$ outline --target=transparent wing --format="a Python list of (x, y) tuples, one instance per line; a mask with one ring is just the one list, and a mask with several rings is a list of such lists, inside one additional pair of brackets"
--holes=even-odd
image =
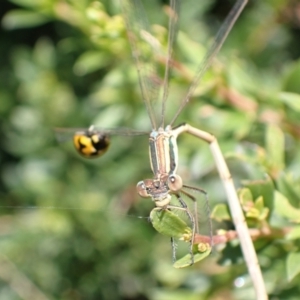
[(137, 69), (142, 96), (146, 109), (150, 119), (152, 128), (157, 130), (157, 121), (154, 114), (153, 103), (157, 98), (161, 84), (161, 80), (157, 74), (156, 60), (155, 55), (155, 49), (159, 48), (158, 41), (156, 40), (151, 32), (147, 17), (140, 1), (138, 0), (121, 0), (123, 15), (125, 20), (129, 42), (131, 46), (132, 53)]
[(170, 2), (169, 17), (169, 24), (168, 29), (169, 27), (168, 36), (168, 46), (166, 63), (165, 70), (163, 85), (162, 107), (161, 118), (161, 122), (160, 127), (165, 127), (165, 117), (166, 103), (168, 98), (169, 82), (170, 73), (172, 65), (174, 44), (177, 36), (178, 30), (178, 22), (179, 16), (180, 2), (177, 0), (171, 0)]
[(213, 43), (200, 63), (193, 81), (181, 103), (179, 108), (171, 121), (170, 125), (174, 124), (174, 123), (183, 109), (188, 103), (196, 88), (206, 71), (211, 64), (212, 61), (219, 51), (223, 44), (236, 21), (246, 4), (248, 0), (237, 0), (237, 1), (226, 18), (218, 32)]
[(212, 247), (212, 238), (213, 234), (212, 229), (212, 225), (210, 217), (210, 209), (209, 205), (208, 196), (206, 192), (200, 188), (192, 187), (184, 185), (182, 190), (178, 196), (173, 201), (174, 205), (176, 205), (176, 201), (182, 208), (186, 207), (188, 213), (183, 209), (172, 209), (172, 212), (177, 215), (181, 218), (190, 226), (192, 230), (195, 229), (195, 235), (197, 236), (197, 240), (206, 243), (210, 244)]
[(120, 136), (134, 136), (145, 135), (149, 135), (149, 132), (130, 129), (128, 128), (101, 128), (93, 126), (92, 126), (88, 128), (56, 128), (54, 129), (56, 138), (58, 142), (64, 142), (73, 138), (74, 134), (82, 133), (84, 134), (88, 132), (97, 134), (101, 134), (109, 136), (119, 135)]

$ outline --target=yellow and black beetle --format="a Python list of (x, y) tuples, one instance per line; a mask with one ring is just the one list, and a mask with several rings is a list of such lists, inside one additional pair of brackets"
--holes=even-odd
[(73, 137), (73, 142), (76, 149), (79, 154), (87, 158), (93, 158), (98, 157), (104, 154), (108, 149), (110, 144), (110, 140), (108, 135), (94, 131), (90, 130), (85, 131), (77, 132), (76, 132)]
[(72, 137), (75, 148), (80, 155), (86, 158), (95, 158), (103, 155), (108, 149), (110, 145), (110, 135), (128, 136), (132, 136), (149, 134), (148, 132), (142, 131), (133, 130), (125, 128), (113, 129), (105, 129), (97, 128), (93, 126), (93, 125), (86, 129), (84, 128), (56, 128), (55, 130), (57, 138), (59, 142), (63, 142)]

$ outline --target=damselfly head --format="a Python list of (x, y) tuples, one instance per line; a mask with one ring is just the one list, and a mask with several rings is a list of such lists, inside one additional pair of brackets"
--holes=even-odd
[(164, 207), (168, 205), (170, 203), (171, 199), (171, 195), (169, 194), (170, 190), (167, 183), (167, 180), (161, 178), (159, 179), (146, 179), (142, 181), (140, 181), (137, 185), (137, 190), (138, 194), (142, 197), (151, 197), (152, 199), (155, 203), (157, 207)]

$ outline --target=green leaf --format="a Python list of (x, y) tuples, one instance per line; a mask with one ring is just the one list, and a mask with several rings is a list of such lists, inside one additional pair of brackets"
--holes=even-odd
[(41, 7), (47, 5), (49, 5), (49, 0), (10, 0), (10, 2), (14, 3), (20, 6), (26, 7), (30, 7), (34, 8)]
[(168, 210), (164, 210), (159, 208), (155, 208), (150, 212), (150, 217), (153, 227), (160, 233), (167, 236), (177, 238), (184, 240), (190, 240), (190, 239), (192, 232), (191, 228), (180, 218), (172, 212)]
[(300, 93), (299, 76), (300, 78), (300, 62), (299, 60), (292, 64), (290, 69), (283, 83), (282, 90), (285, 90), (296, 93)]
[(251, 192), (250, 189), (244, 188), (243, 188), (239, 190), (238, 193), (239, 198), (242, 205), (243, 206), (250, 207), (248, 206), (253, 206), (254, 202), (253, 201), (253, 197)]
[(219, 222), (231, 220), (231, 217), (228, 208), (226, 204), (217, 204), (214, 208), (211, 214), (211, 218), (212, 218)]
[(243, 185), (249, 189), (250, 189), (251, 193), (252, 194), (254, 199), (256, 199), (261, 196), (263, 197), (264, 206), (269, 208), (271, 212), (272, 211), (274, 206), (274, 186), (273, 182), (269, 176), (266, 176), (266, 179), (255, 180), (249, 181), (242, 181)]
[[(247, 218), (251, 218), (255, 219), (262, 220), (266, 219), (269, 214), (269, 208), (265, 207), (264, 205), (264, 201), (262, 196), (258, 196), (258, 197), (254, 202), (253, 200), (253, 196), (250, 189), (246, 188), (242, 188), (244, 189), (240, 189), (238, 193), (241, 204)], [(253, 188), (253, 184), (252, 182), (252, 186)]]
[(238, 193), (240, 201), (242, 205), (243, 210), (245, 213), (246, 218), (261, 220), (265, 219), (268, 215), (269, 211), (269, 209), (264, 207), (264, 204), (262, 196), (258, 197), (258, 198), (254, 203), (253, 198), (253, 197), (250, 189), (246, 188), (242, 188), (244, 189), (240, 189)]
[(288, 254), (287, 261), (286, 260), (287, 272), (287, 276), (289, 281), (290, 281), (296, 276), (300, 273), (300, 262), (299, 264), (300, 258), (300, 253), (293, 253), (295, 252)]
[(247, 218), (251, 218), (258, 219), (260, 214), (259, 215), (259, 210), (257, 210), (257, 209), (253, 207), (251, 208), (247, 211), (245, 215), (246, 215)]
[[(188, 254), (186, 255), (180, 259), (176, 261), (173, 265), (176, 268), (182, 268), (187, 267), (191, 265), (191, 254)], [(194, 254), (194, 263), (198, 262), (202, 260), (208, 256), (211, 252), (211, 248), (208, 248), (208, 250), (204, 252), (198, 252)]]
[[(191, 228), (181, 219), (171, 211), (167, 210), (163, 210), (159, 208), (156, 208), (151, 211), (150, 216), (151, 221), (153, 226), (159, 233), (172, 237), (178, 238), (185, 241), (189, 242), (191, 238), (192, 232)], [(199, 262), (210, 254), (211, 248), (208, 244), (204, 243), (201, 243), (193, 245), (193, 257), (194, 263)], [(174, 265), (175, 268), (183, 268), (191, 265), (191, 254), (188, 254), (183, 257), (175, 262)]]
[(3, 17), (2, 22), (3, 27), (10, 30), (15, 29), (22, 28), (35, 27), (39, 25), (44, 24), (49, 21), (49, 18), (44, 15), (40, 14), (40, 13), (23, 10), (19, 10), (15, 9), (17, 10), (12, 10), (10, 11)]
[(283, 102), (293, 110), (299, 112), (300, 112), (300, 94), (287, 92), (281, 92), (279, 95), (279, 99)]
[(295, 227), (291, 229), (291, 231), (287, 234), (286, 238), (290, 240), (295, 240), (300, 238), (300, 226), (295, 226)]
[(260, 196), (255, 202), (255, 207), (259, 212), (259, 214), (258, 219), (261, 220), (265, 220), (269, 214), (269, 209), (264, 206), (264, 201), (262, 196)]
[(80, 56), (76, 62), (74, 66), (74, 71), (77, 75), (82, 76), (95, 71), (106, 66), (110, 63), (110, 56), (103, 52), (99, 51), (87, 51)]
[(246, 214), (247, 217), (254, 217), (258, 216), (259, 212), (255, 209), (254, 204), (253, 197), (251, 193), (250, 189), (246, 188), (241, 188), (243, 189), (238, 190), (238, 196), (242, 206), (243, 210)]
[(268, 124), (267, 128), (266, 137), (266, 147), (268, 160), (270, 168), (270, 173), (276, 177), (279, 172), (284, 169), (285, 165), (284, 160), (284, 156), (285, 146), (284, 135), (281, 129), (277, 126), (273, 124)]
[(256, 198), (255, 204), (255, 208), (259, 210), (260, 211), (262, 211), (264, 207), (263, 197), (261, 195), (260, 198), (259, 196), (257, 200)]
[(298, 223), (300, 223), (300, 210), (295, 208), (290, 204), (288, 200), (284, 195), (277, 191), (275, 191), (275, 200), (274, 205), (275, 203), (274, 209), (277, 214), (288, 219), (293, 222)]
[(300, 202), (299, 197), (300, 189), (299, 182), (294, 179), (290, 174), (282, 173), (280, 177), (278, 178), (277, 182), (279, 191), (286, 196), (291, 204), (292, 205), (297, 208), (298, 207), (299, 207)]

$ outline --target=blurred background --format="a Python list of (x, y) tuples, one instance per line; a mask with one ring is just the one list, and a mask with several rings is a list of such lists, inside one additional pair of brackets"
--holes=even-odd
[[(23, 0), (5, 0), (1, 2), (0, 69), (0, 127), (0, 299), (10, 300), (29, 299), (124, 299), (128, 300), (255, 299), (238, 244), (234, 241), (202, 262), (181, 270), (173, 269), (169, 238), (158, 234), (146, 219), (154, 205), (151, 200), (141, 199), (136, 193), (136, 182), (152, 176), (148, 155), (148, 137), (113, 137), (109, 151), (103, 157), (96, 159), (84, 159), (78, 155), (72, 144), (72, 138), (66, 134), (63, 143), (57, 143), (53, 128), (86, 128), (93, 124), (100, 127), (125, 127), (150, 131), (150, 123), (140, 96), (135, 67), (132, 60), (118, 0), (89, 1)], [(291, 202), (290, 214), (280, 216), (280, 209), (251, 225), (258, 228), (263, 222), (278, 226), (299, 222), (300, 163), (299, 147), (300, 127), (299, 115), (300, 109), (300, 3), (296, 0), (250, 0), (229, 36), (217, 58), (195, 91), (195, 95), (180, 116), (176, 123), (186, 122), (216, 135), (227, 159), (237, 187), (244, 187), (245, 183), (268, 178), (275, 190)], [(170, 93), (170, 102), (184, 94), (201, 59), (234, 2), (225, 0), (188, 0), (182, 3), (178, 37), (175, 54), (180, 67), (174, 71)], [(262, 238), (256, 245), (271, 299), (297, 299), (299, 292), (299, 269), (294, 269), (299, 247), (299, 228), (295, 225), (296, 234), (292, 238), (286, 236)], [(191, 136), (179, 137), (179, 173), (186, 183), (201, 187), (208, 192), (211, 208), (217, 203), (226, 203), (224, 192), (208, 147)], [(167, 1), (143, 1), (153, 30), (165, 47), (167, 37)], [(167, 122), (173, 116), (174, 103), (168, 107)], [(222, 224), (232, 229), (231, 221)], [(273, 204), (264, 204), (270, 212)]]

